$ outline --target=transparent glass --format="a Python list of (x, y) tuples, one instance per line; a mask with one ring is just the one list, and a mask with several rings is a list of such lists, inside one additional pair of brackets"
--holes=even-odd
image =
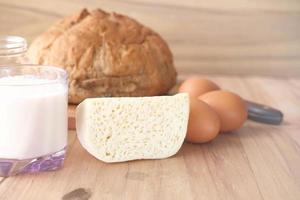
[(4, 66), (7, 65), (11, 66), (21, 64), (27, 64), (28, 60), (26, 56), (27, 48), (27, 43), (25, 39), (21, 37), (17, 36), (0, 36), (0, 66)]
[(10, 176), (22, 173), (27, 173), (56, 170), (62, 167), (65, 156), (65, 149), (67, 145), (67, 126), (68, 120), (67, 113), (68, 97), (67, 74), (63, 69), (50, 66), (30, 65), (21, 65), (19, 66), (12, 66), (0, 67), (0, 163), (0, 176)]

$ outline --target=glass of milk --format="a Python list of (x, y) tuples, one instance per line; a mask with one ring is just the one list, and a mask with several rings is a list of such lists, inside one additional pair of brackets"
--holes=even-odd
[(68, 99), (67, 72), (62, 69), (50, 66), (30, 65), (21, 65), (17, 66), (0, 67), (0, 176), (9, 176), (21, 173), (26, 173), (55, 170), (62, 167), (65, 155), (65, 150), (67, 143), (67, 123), (68, 119), (67, 115)]

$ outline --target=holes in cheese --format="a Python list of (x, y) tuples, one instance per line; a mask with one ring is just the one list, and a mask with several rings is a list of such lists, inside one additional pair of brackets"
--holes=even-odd
[(182, 93), (172, 96), (138, 97), (123, 97), (101, 98), (92, 98), (84, 100), (76, 109), (76, 123), (77, 135), (82, 146), (91, 154), (100, 160), (107, 162), (117, 162), (140, 159), (157, 159), (166, 158), (176, 154), (182, 145), (186, 134), (188, 122), (189, 108), (189, 99), (187, 93)]

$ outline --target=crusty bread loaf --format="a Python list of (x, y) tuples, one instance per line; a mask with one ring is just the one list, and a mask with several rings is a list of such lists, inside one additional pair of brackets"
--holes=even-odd
[(76, 113), (76, 123), (77, 135), (81, 144), (87, 151), (100, 160), (107, 162), (117, 162), (140, 159), (156, 159), (169, 157), (177, 153), (181, 146), (186, 135), (189, 111), (189, 101), (187, 93), (182, 93), (172, 96), (146, 97), (97, 98), (87, 99), (77, 106)]
[(152, 96), (165, 94), (176, 83), (176, 73), (173, 63), (172, 55), (166, 43), (158, 34), (129, 17), (114, 13), (108, 13), (99, 9), (91, 11), (84, 9), (78, 13), (61, 20), (34, 40), (28, 51), (28, 56), (33, 63), (59, 66), (67, 70), (69, 74), (69, 102), (74, 103), (78, 103), (89, 97), (112, 96)]

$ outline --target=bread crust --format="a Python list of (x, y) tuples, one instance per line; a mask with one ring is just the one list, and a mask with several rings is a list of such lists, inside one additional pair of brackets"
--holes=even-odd
[(54, 65), (66, 69), (69, 75), (69, 103), (79, 103), (86, 98), (92, 97), (109, 96), (148, 96), (161, 95), (167, 93), (169, 89), (173, 87), (176, 82), (176, 71), (174, 67), (172, 54), (167, 44), (158, 34), (129, 17), (114, 13), (108, 13), (99, 9), (91, 11), (84, 9), (79, 12), (71, 16), (60, 20), (46, 31), (35, 39), (28, 50), (28, 56), (32, 62), (37, 64)]

